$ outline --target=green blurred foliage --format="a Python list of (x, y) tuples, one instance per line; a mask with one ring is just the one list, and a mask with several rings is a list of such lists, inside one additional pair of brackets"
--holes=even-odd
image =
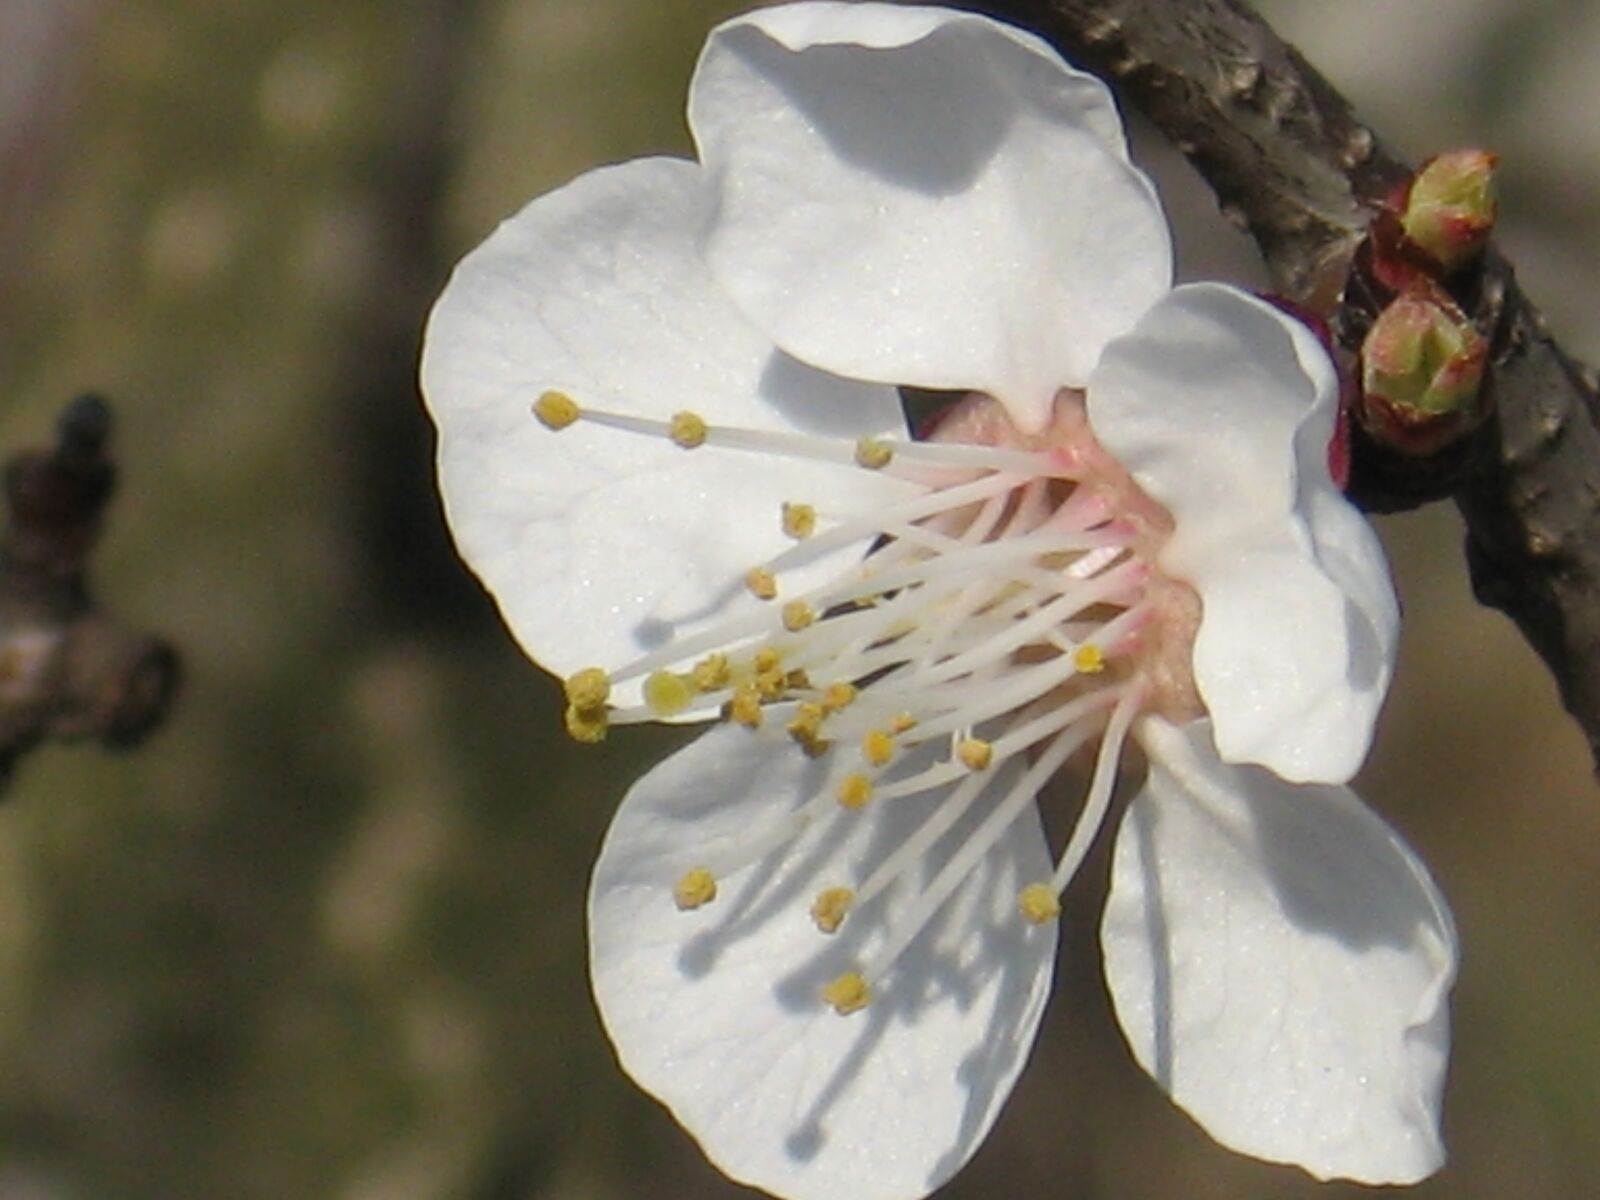
[[(519, 204), (590, 166), (642, 153), (686, 151), (682, 91), (705, 28), (737, 6), (708, 0), (286, 0), (130, 0), (97, 8), (78, 34), (72, 107), (54, 127), (53, 184), (26, 219), (21, 271), (0, 281), (0, 446), (38, 442), (66, 397), (93, 386), (119, 402), (124, 484), (97, 576), (106, 601), (184, 646), (188, 684), (170, 728), (131, 756), (51, 748), (25, 764), (0, 819), (0, 1198), (325, 1196), (362, 1200), (733, 1195), (664, 1115), (617, 1072), (587, 999), (581, 914), (587, 867), (625, 782), (674, 739), (629, 732), (595, 754), (559, 739), (555, 686), (520, 656), (449, 551), (431, 489), (429, 434), (410, 378), (426, 307), (455, 259)], [(1418, 1198), (1600, 1195), (1600, 799), (1547, 678), (1505, 623), (1469, 600), (1448, 512), (1388, 523), (1408, 619), (1399, 684), (1363, 793), (1415, 840), (1455, 904), (1466, 948), (1447, 1121), (1453, 1162)], [(1416, 153), (1453, 140), (1486, 142), (1507, 156), (1507, 238), (1574, 347), (1600, 348), (1600, 330), (1572, 284), (1598, 257), (1600, 214), (1584, 199), (1591, 168), (1525, 137), (1529, 88), (1573, 28), (1600, 46), (1591, 5), (1430, 4), (1432, 23), (1375, 0), (1338, 6), (1280, 0), (1268, 8), (1386, 133)], [(1059, 993), (1037, 1055), (993, 1139), (948, 1196), (1263, 1197), (1358, 1194), (1218, 1151), (1131, 1066), (1106, 1009), (1093, 939), (1102, 861), (1070, 899)], [(1248, 267), (1198, 188), (1164, 169), (1190, 265)], [(1430, 71), (1399, 70), (1408, 37), (1425, 44)], [(1364, 49), (1383, 20), (1398, 50), (1375, 58)], [(1561, 119), (1593, 111), (1593, 86), (1568, 98)]]

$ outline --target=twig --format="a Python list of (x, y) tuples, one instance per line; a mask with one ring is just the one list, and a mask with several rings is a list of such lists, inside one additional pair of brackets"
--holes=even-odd
[(112, 422), (109, 407), (97, 396), (84, 396), (68, 405), (59, 420), (56, 447), (19, 453), (5, 464), (4, 487), (9, 520), (0, 541), (0, 788), (20, 756), (46, 739), (96, 738), (109, 747), (132, 746), (159, 724), (167, 712), (178, 681), (178, 656), (170, 644), (126, 626), (91, 600), (86, 580), (87, 561), (99, 534), (102, 513), (114, 490), (115, 468), (106, 451)]
[[(1347, 346), (1358, 340), (1372, 314), (1366, 297), (1344, 288), (1376, 203), (1411, 172), (1354, 113), (1347, 101), (1241, 0), (981, 0), (966, 5), (1039, 32), (1072, 60), (1110, 79), (1187, 156), (1216, 193), (1223, 212), (1251, 233), (1279, 290), (1328, 318)], [(1457, 287), (1458, 298), (1490, 341), (1492, 417), (1470, 442), (1432, 460), (1398, 459), (1361, 440), (1355, 445), (1352, 497), (1372, 510), (1395, 510), (1450, 495), (1467, 521), (1467, 560), (1478, 600), (1508, 614), (1553, 671), (1567, 709), (1581, 725), (1600, 764), (1600, 377), (1562, 352), (1516, 283), (1511, 265), (1491, 247), (1474, 273)]]

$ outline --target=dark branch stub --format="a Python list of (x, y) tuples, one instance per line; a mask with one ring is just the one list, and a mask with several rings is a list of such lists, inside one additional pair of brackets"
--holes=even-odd
[[(1377, 203), (1412, 172), (1356, 116), (1346, 100), (1241, 0), (976, 0), (962, 5), (1034, 30), (1058, 47), (1069, 59), (1110, 79), (1190, 160), (1215, 193), (1224, 213), (1252, 234), (1276, 284), (1288, 297), (1329, 318), (1347, 349), (1354, 349), (1370, 322), (1369, 299), (1345, 287)], [(1451, 287), (1490, 343), (1488, 381), (1494, 414), (1467, 442), (1430, 458), (1399, 459), (1358, 438), (1353, 448), (1351, 496), (1368, 509), (1402, 510), (1436, 498), (1453, 497), (1467, 524), (1467, 558), (1477, 598), (1509, 615), (1552, 670), (1567, 708), (1583, 728), (1600, 764), (1600, 386), (1595, 373), (1564, 354), (1517, 285), (1510, 264), (1491, 247), (1476, 269)]]
[(96, 739), (108, 747), (130, 747), (159, 725), (169, 709), (179, 678), (179, 656), (169, 643), (128, 627), (93, 601), (87, 585), (87, 567), (115, 481), (115, 467), (108, 454), (112, 411), (102, 398), (88, 394), (67, 405), (58, 423), (56, 445), (49, 450), (21, 451), (4, 464), (6, 523), (0, 538), (0, 786), (23, 754), (47, 739)]

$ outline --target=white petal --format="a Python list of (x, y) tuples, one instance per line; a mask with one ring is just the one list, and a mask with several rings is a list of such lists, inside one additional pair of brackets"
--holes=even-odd
[(1451, 917), (1425, 868), (1397, 835), (1342, 786), (1287, 784), (1260, 768), (1226, 766), (1218, 760), (1205, 722), (1178, 729), (1152, 718), (1139, 731), (1151, 759), (1150, 778), (1122, 820), (1102, 934), (1107, 980), (1122, 1028), (1139, 1063), (1219, 1142), (1250, 1155), (1299, 1165), (1318, 1178), (1346, 1178), (1368, 1183), (1408, 1183), (1426, 1177), (1444, 1161), (1438, 1123), (1448, 1048), (1447, 994), (1455, 973), (1456, 943)]
[(820, 888), (854, 883), (928, 814), (927, 799), (896, 798), (851, 815), (834, 807), (790, 848), (725, 880), (714, 902), (688, 914), (674, 908), (673, 881), (724, 847), (796, 807), (820, 785), (826, 764), (726, 725), (710, 732), (639, 780), (617, 814), (595, 869), (590, 902), (592, 979), (601, 1014), (625, 1070), (669, 1107), (721, 1170), (738, 1180), (795, 1200), (888, 1200), (923, 1196), (956, 1171), (980, 1145), (1027, 1057), (1048, 992), (1055, 929), (1030, 927), (1016, 915), (1017, 889), (1052, 870), (1041, 829), (1032, 805), (894, 966), (866, 1009), (842, 1018), (821, 1002), (821, 988), (881, 942), (886, 921), (904, 912), (911, 890), (899, 886), (850, 916), (832, 938), (817, 932), (807, 909)]
[(691, 89), (690, 122), (719, 201), (707, 248), (713, 271), (745, 312), (781, 346), (808, 362), (851, 377), (993, 393), (1024, 429), (1042, 428), (1059, 387), (1083, 384), (1106, 341), (1126, 331), (1170, 283), (1170, 249), (1165, 221), (1151, 183), (1127, 162), (1113, 101), (1099, 80), (1068, 67), (1041, 39), (982, 17), (933, 8), (813, 3), (764, 10), (725, 24), (711, 35)]
[(1162, 568), (1197, 588), (1204, 612), (1193, 655), (1197, 685), (1215, 723), (1217, 744), (1226, 761), (1259, 763), (1295, 781), (1342, 782), (1354, 775), (1370, 745), (1372, 728), (1389, 683), (1398, 629), (1398, 609), (1381, 547), (1370, 527), (1340, 494), (1328, 471), (1327, 456), (1338, 400), (1337, 377), (1312, 334), (1278, 310), (1224, 285), (1193, 285), (1177, 289), (1154, 307), (1133, 334), (1110, 345), (1089, 387), (1089, 420), (1099, 440), (1175, 518), (1176, 531), (1160, 559)]
[[(705, 211), (701, 172), (692, 163), (656, 158), (595, 171), (529, 204), (461, 263), (430, 317), (422, 368), (423, 390), (440, 433), (439, 473), (448, 519), (461, 552), (494, 595), (509, 626), (532, 657), (559, 674), (592, 665), (616, 666), (672, 636), (702, 628), (750, 600), (738, 583), (748, 569), (785, 546), (778, 513), (783, 500), (819, 501), (834, 509), (870, 506), (899, 491), (894, 481), (867, 472), (707, 447), (688, 453), (663, 440), (582, 424), (554, 434), (533, 419), (530, 405), (546, 388), (566, 391), (583, 404), (663, 418), (688, 408), (713, 421), (771, 430), (800, 429), (852, 438), (905, 428), (893, 390), (833, 379), (778, 352), (719, 295), (697, 257), (694, 238)], [(850, 550), (784, 581), (796, 589), (860, 550)]]

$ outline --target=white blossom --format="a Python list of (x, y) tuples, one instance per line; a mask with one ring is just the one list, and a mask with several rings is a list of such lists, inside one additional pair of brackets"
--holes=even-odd
[[(622, 803), (595, 868), (589, 906), (594, 993), (621, 1062), (734, 1178), (795, 1199), (922, 1197), (959, 1169), (981, 1142), (1026, 1060), (1047, 999), (1061, 895), (1115, 807), (1118, 767), (1129, 739), (1143, 747), (1148, 777), (1121, 814), (1101, 940), (1109, 989), (1134, 1056), (1219, 1142), (1326, 1177), (1406, 1183), (1436, 1170), (1455, 938), (1446, 906), (1411, 850), (1343, 786), (1364, 759), (1392, 666), (1398, 613), (1379, 544), (1328, 474), (1338, 380), (1317, 340), (1278, 310), (1223, 285), (1172, 286), (1168, 232), (1152, 185), (1129, 161), (1109, 93), (1032, 36), (968, 13), (875, 4), (802, 3), (756, 12), (712, 32), (689, 95), (698, 162), (648, 158), (592, 172), (529, 205), (462, 262), (429, 322), (422, 380), (440, 435), (440, 481), (454, 537), (530, 657), (567, 681), (569, 731), (588, 742), (635, 720), (718, 722), (637, 782)], [(1089, 775), (1071, 836), (1052, 851), (1033, 802), (1043, 782), (1079, 760)], [(963, 393), (932, 430), (908, 437), (899, 385)]]

